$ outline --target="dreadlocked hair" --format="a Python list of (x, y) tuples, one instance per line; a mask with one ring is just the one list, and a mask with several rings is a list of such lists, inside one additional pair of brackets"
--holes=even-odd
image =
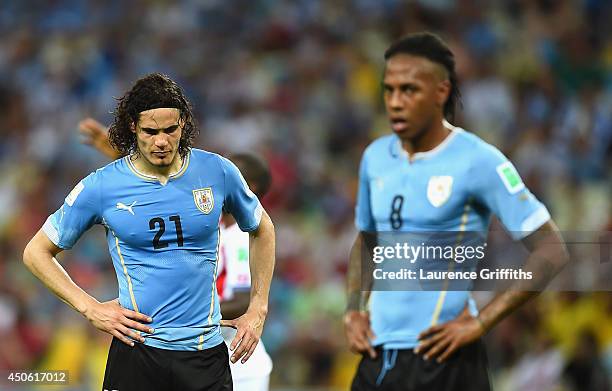
[(385, 61), (398, 54), (408, 54), (423, 57), (431, 61), (441, 65), (446, 69), (451, 85), (451, 90), (448, 98), (444, 106), (444, 114), (446, 119), (451, 120), (454, 118), (456, 104), (460, 102), (461, 95), (458, 86), (458, 80), (455, 68), (455, 60), (452, 52), (441, 38), (434, 34), (429, 32), (422, 32), (409, 35), (393, 43), (385, 52), (384, 57)]
[(179, 122), (182, 127), (182, 132), (178, 152), (184, 158), (189, 151), (198, 132), (193, 115), (191, 106), (180, 86), (166, 75), (159, 73), (152, 73), (139, 79), (126, 94), (119, 98), (114, 114), (114, 120), (109, 130), (109, 140), (112, 146), (125, 155), (138, 152), (136, 134), (131, 130), (138, 124), (141, 112), (158, 108), (174, 108), (179, 110)]

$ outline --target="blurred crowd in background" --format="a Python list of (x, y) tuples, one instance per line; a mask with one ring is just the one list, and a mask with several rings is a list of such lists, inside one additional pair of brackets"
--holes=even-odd
[[(69, 369), (75, 389), (99, 389), (110, 339), (47, 291), (20, 263), (24, 245), (80, 179), (107, 161), (78, 138), (77, 122), (88, 115), (109, 124), (116, 101), (139, 77), (154, 71), (166, 72), (184, 88), (192, 103), (201, 131), (196, 146), (219, 153), (253, 151), (267, 158), (273, 173), (273, 190), (263, 201), (276, 224), (278, 251), (269, 316), (263, 338), (275, 364), (271, 384), (278, 389), (298, 389), (303, 386), (346, 390), (358, 358), (347, 351), (343, 336), (344, 282), (349, 248), (356, 233), (352, 220), (360, 155), (374, 137), (390, 132), (382, 103), (380, 84), (385, 47), (404, 34), (422, 30), (438, 32), (455, 52), (463, 103), (452, 122), (492, 142), (514, 161), (528, 187), (546, 204), (563, 231), (612, 231), (612, 5), (606, 0), (410, 1), (388, 0), (323, 1), (221, 0), (161, 1), (81, 0), (2, 0), (0, 14), (0, 368)], [(486, 337), (492, 373), (497, 390), (606, 390), (612, 377), (612, 293), (547, 293), (508, 318)], [(116, 280), (101, 227), (96, 227), (71, 251), (61, 256), (61, 262), (76, 282), (101, 301), (117, 297)]]

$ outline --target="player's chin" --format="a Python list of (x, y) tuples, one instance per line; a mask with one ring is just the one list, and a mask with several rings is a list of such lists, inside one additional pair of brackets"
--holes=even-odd
[(414, 140), (419, 137), (419, 132), (414, 129), (407, 127), (404, 128), (400, 130), (393, 129), (393, 132), (403, 141), (409, 141), (409, 142)]
[(150, 161), (154, 166), (162, 167), (166, 167), (171, 165), (173, 161), (174, 157), (174, 155), (170, 153), (165, 153), (167, 154), (152, 154)]

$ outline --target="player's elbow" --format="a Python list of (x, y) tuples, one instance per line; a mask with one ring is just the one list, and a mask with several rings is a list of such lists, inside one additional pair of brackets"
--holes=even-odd
[(570, 255), (567, 247), (563, 241), (559, 245), (556, 256), (557, 262), (559, 269), (561, 269), (565, 267), (570, 261)]
[(555, 273), (555, 274), (562, 270), (570, 261), (570, 256), (566, 246), (564, 242), (559, 242), (554, 245), (549, 247), (545, 249), (545, 257), (548, 261), (548, 263), (551, 268)]
[(51, 242), (47, 240), (45, 234), (39, 231), (28, 243), (25, 247), (22, 259), (25, 266), (32, 272), (36, 269), (36, 265), (42, 260), (46, 259), (50, 259), (57, 254), (53, 252), (51, 247), (47, 246), (47, 241), (50, 245)]
[(561, 235), (557, 235), (557, 240), (552, 242), (554, 243), (553, 250), (554, 257), (553, 257), (555, 264), (558, 268), (560, 270), (567, 265), (570, 261), (570, 255), (568, 249), (564, 240)]
[(35, 248), (34, 239), (33, 239), (29, 241), (29, 242), (26, 246), (23, 252), (23, 256), (22, 259), (25, 266), (30, 270), (32, 270), (35, 262), (36, 257), (35, 254), (36, 253)]
[(538, 238), (530, 243), (535, 247), (534, 251), (540, 256), (546, 260), (549, 267), (551, 267), (554, 272), (558, 272), (570, 262), (570, 255), (564, 240), (559, 231), (555, 223), (550, 219), (548, 222), (538, 229), (538, 234), (533, 237)]

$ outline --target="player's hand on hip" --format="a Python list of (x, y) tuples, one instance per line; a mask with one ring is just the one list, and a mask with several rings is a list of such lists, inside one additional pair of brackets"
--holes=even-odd
[(439, 364), (447, 359), (460, 348), (475, 341), (485, 334), (485, 330), (481, 322), (476, 317), (463, 315), (455, 319), (446, 323), (430, 327), (419, 335), (419, 344), (415, 349), (415, 353), (419, 354), (423, 354), (426, 360), (437, 357)]
[(266, 316), (254, 310), (248, 310), (244, 315), (232, 320), (221, 320), (221, 326), (226, 326), (236, 328), (237, 332), (229, 347), (232, 352), (231, 360), (234, 364), (240, 359), (242, 364), (248, 360), (254, 351), (261, 336)]
[(370, 341), (375, 338), (375, 336), (370, 326), (369, 313), (362, 311), (347, 311), (344, 316), (344, 325), (345, 333), (350, 350), (355, 353), (360, 354), (367, 353), (372, 359), (376, 359), (376, 352), (372, 346)]
[(97, 328), (102, 331), (107, 332), (126, 344), (132, 346), (134, 345), (133, 341), (128, 338), (131, 338), (136, 341), (144, 342), (144, 338), (133, 330), (138, 330), (150, 334), (154, 331), (151, 327), (142, 323), (149, 323), (153, 320), (144, 314), (127, 309), (123, 307), (119, 304), (118, 299), (113, 300), (101, 303), (97, 302), (93, 304), (86, 310), (84, 314), (89, 321)]

